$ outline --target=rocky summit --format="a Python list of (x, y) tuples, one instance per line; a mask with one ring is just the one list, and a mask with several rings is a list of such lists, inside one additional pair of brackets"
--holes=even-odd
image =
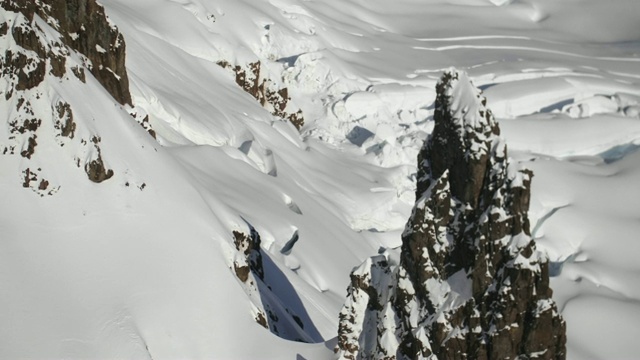
[(551, 297), (547, 256), (538, 250), (530, 234), (528, 214), (532, 173), (510, 161), (499, 127), (481, 94), (465, 73), (451, 70), (443, 75), (436, 87), (435, 128), (418, 154), (418, 179), (415, 206), (404, 230), (400, 250), (388, 249), (367, 260), (352, 272), (346, 303), (340, 313), (338, 344), (336, 350), (340, 358), (351, 359), (565, 359), (566, 325)]

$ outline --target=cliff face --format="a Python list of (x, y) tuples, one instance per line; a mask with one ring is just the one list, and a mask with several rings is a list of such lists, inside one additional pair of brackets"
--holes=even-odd
[[(2, 90), (0, 94), (0, 109), (7, 114), (7, 126), (0, 131), (0, 153), (6, 156), (19, 155), (24, 158), (20, 165), (23, 188), (29, 188), (40, 196), (53, 195), (62, 187), (55, 179), (59, 159), (85, 171), (88, 180), (99, 183), (114, 177), (114, 172), (110, 167), (102, 143), (102, 137), (93, 124), (97, 115), (92, 107), (98, 108), (98, 100), (103, 98), (104, 89), (112, 97), (111, 101), (128, 109), (132, 103), (125, 64), (125, 44), (122, 36), (106, 17), (103, 7), (93, 0), (54, 0), (32, 1), (0, 0), (0, 40), (4, 49), (4, 56), (0, 57), (0, 82)], [(51, 149), (51, 144), (63, 150), (58, 158), (45, 160), (38, 149), (43, 148)], [(68, 92), (78, 90), (87, 96), (84, 101), (77, 96), (71, 96)], [(88, 105), (86, 98), (96, 103)], [(104, 96), (105, 101), (109, 101), (108, 96)]]
[(561, 359), (565, 357), (565, 324), (551, 297), (547, 260), (530, 237), (528, 211), (532, 173), (509, 162), (505, 144), (499, 136), (500, 130), (478, 89), (473, 86), (466, 74), (452, 71), (444, 74), (437, 86), (435, 128), (418, 155), (418, 178), (416, 204), (402, 236), (402, 246), (398, 255), (387, 252), (370, 259), (352, 272), (347, 301), (340, 315), (338, 353), (342, 358), (419, 359), (515, 359), (519, 357), (546, 359)]
[[(104, 8), (93, 0), (54, 0), (32, 1), (2, 0), (1, 5), (6, 10), (22, 14), (26, 21), (20, 26), (12, 26), (10, 31), (17, 45), (27, 50), (34, 51), (41, 60), (49, 59), (51, 66), (51, 74), (61, 78), (65, 73), (65, 58), (68, 53), (63, 47), (67, 47), (85, 56), (84, 65), (112, 96), (121, 104), (132, 104), (125, 64), (125, 43), (122, 36), (105, 15)], [(47, 44), (40, 34), (43, 30), (34, 17), (36, 15), (60, 35), (57, 43)], [(19, 82), (19, 87), (30, 88), (37, 85), (44, 77), (44, 62), (39, 62), (36, 76)], [(81, 68), (77, 68), (78, 76), (83, 77)]]

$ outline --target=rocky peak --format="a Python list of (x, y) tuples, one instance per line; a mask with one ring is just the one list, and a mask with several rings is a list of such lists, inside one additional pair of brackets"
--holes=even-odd
[(443, 75), (436, 88), (435, 127), (418, 156), (418, 178), (416, 204), (402, 236), (402, 247), (398, 250), (390, 250), (369, 260), (354, 270), (348, 292), (349, 296), (340, 315), (338, 354), (346, 359), (419, 359), (495, 359), (520, 358), (561, 359), (565, 357), (565, 324), (551, 298), (547, 260), (530, 237), (527, 213), (532, 173), (510, 162), (498, 126), (486, 104), (486, 100), (473, 85), (466, 74), (452, 70)]
[[(449, 169), (452, 194), (462, 202), (467, 203), (474, 207), (478, 204), (480, 192), (483, 187), (485, 173), (495, 146), (499, 146), (499, 129), (490, 111), (486, 107), (486, 100), (481, 94), (479, 90), (473, 86), (465, 73), (449, 72), (444, 74), (437, 86), (436, 108), (434, 113), (435, 127), (430, 139), (420, 155), (420, 168), (421, 173), (418, 190), (421, 194), (429, 185), (430, 179), (436, 179)], [(433, 153), (438, 156), (429, 156)]]

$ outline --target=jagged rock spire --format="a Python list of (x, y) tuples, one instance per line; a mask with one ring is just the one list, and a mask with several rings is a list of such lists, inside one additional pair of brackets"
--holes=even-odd
[(402, 236), (402, 246), (397, 256), (390, 251), (369, 260), (352, 272), (347, 301), (340, 315), (338, 354), (346, 359), (421, 359), (492, 359), (519, 358), (561, 359), (565, 357), (565, 324), (551, 298), (547, 259), (536, 247), (530, 236), (527, 214), (532, 173), (509, 162), (506, 147), (500, 136), (499, 128), (486, 104), (486, 100), (465, 74), (453, 70), (444, 74), (436, 88), (437, 92), (434, 131), (425, 143), (418, 157), (418, 178), (416, 204)]
[(485, 173), (489, 162), (495, 155), (496, 146), (504, 147), (499, 141), (499, 128), (492, 115), (490, 110), (486, 108), (486, 99), (482, 97), (480, 91), (473, 86), (465, 73), (446, 72), (436, 87), (437, 95), (434, 115), (435, 125), (434, 131), (420, 153), (418, 170), (420, 175), (417, 192), (420, 196), (428, 187), (431, 181), (440, 177), (446, 171), (450, 172), (451, 191), (456, 198), (475, 207), (478, 203), (480, 193), (483, 187)]

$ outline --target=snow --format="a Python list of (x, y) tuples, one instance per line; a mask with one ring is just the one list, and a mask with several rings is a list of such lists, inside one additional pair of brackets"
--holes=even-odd
[[(134, 111), (148, 114), (159, 139), (157, 143), (89, 75), (84, 85), (70, 74), (63, 81), (50, 77), (32, 95), (35, 112), (44, 119), (32, 165), (19, 155), (0, 158), (0, 188), (4, 205), (0, 210), (0, 284), (0, 357), (139, 358), (330, 358), (351, 269), (382, 247), (396, 247), (414, 201), (416, 156), (426, 135), (431, 132), (435, 82), (451, 66), (467, 71), (475, 84), (481, 87), (500, 125), (511, 156), (533, 171), (531, 221), (536, 241), (552, 262), (554, 298), (568, 323), (568, 358), (635, 357), (640, 305), (638, 253), (640, 158), (640, 76), (639, 4), (636, 0), (563, 2), (549, 0), (511, 1), (488, 0), (358, 1), (141, 0), (103, 0), (108, 16), (124, 35)], [(246, 221), (260, 232), (265, 252), (283, 275), (282, 294), (295, 294), (324, 343), (306, 344), (282, 340), (254, 322), (255, 308), (228, 267), (232, 230), (247, 231)], [(290, 124), (275, 118), (236, 85), (231, 75), (215, 63), (221, 59), (237, 65), (260, 60), (272, 81), (288, 87), (290, 97), (306, 114), (302, 135)], [(78, 140), (99, 133), (104, 160), (115, 176), (101, 184), (90, 183), (72, 158), (90, 155)], [(76, 139), (61, 147), (55, 141), (49, 106), (59, 99), (71, 103), (78, 126)], [(25, 167), (40, 171), (59, 191), (43, 198), (20, 185)], [(2, 100), (1, 113), (14, 114), (15, 104)], [(69, 67), (83, 64), (82, 57), (71, 53)], [(1, 21), (18, 21), (2, 10)], [(7, 49), (10, 34), (0, 38)], [(453, 290), (468, 297), (466, 287)], [(396, 341), (390, 333), (385, 343)]]

